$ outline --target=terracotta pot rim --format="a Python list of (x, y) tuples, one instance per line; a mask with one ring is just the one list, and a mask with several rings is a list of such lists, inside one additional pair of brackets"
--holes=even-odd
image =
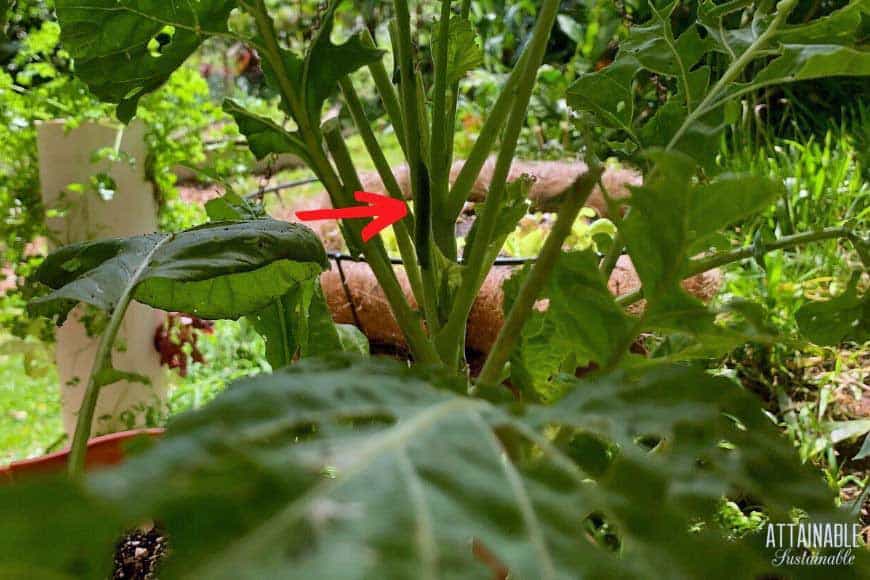
[[(5, 477), (12, 479), (14, 473), (22, 473), (42, 471), (51, 471), (50, 466), (55, 463), (59, 465), (65, 464), (65, 460), (70, 451), (68, 447), (59, 451), (33, 458), (13, 462), (4, 466), (0, 466), (0, 482)], [(159, 437), (165, 432), (165, 428), (143, 428), (112, 433), (92, 438), (88, 442), (89, 455), (92, 448), (117, 447), (121, 442), (138, 436)], [(104, 464), (102, 461), (97, 464)]]

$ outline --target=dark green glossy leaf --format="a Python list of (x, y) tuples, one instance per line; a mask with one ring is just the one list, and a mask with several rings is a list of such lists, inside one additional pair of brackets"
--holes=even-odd
[(308, 159), (304, 144), (298, 136), (285, 130), (270, 119), (250, 113), (234, 100), (226, 98), (222, 109), (233, 117), (241, 132), (245, 137), (251, 151), (258, 160), (262, 159), (271, 154), (284, 154), (288, 153), (296, 155), (304, 160)]
[(800, 332), (809, 340), (819, 345), (834, 346), (848, 340), (862, 343), (870, 339), (870, 297), (866, 292), (859, 298), (857, 287), (861, 275), (857, 272), (852, 278), (846, 290), (843, 294), (824, 302), (810, 302), (801, 307), (795, 316)]
[(302, 225), (264, 219), (260, 220), (214, 223), (175, 234), (151, 234), (121, 239), (117, 238), (78, 243), (60, 249), (50, 255), (35, 273), (35, 280), (55, 290), (31, 302), (31, 310), (37, 314), (64, 317), (77, 302), (85, 302), (103, 310), (112, 310), (138, 270), (143, 269), (132, 297), (139, 301), (164, 310), (178, 310), (206, 318), (235, 318), (262, 308), (297, 282), (314, 277), (328, 264), (324, 250), (315, 234)]
[(805, 24), (787, 25), (781, 28), (776, 34), (776, 40), (784, 44), (838, 44), (849, 45), (853, 44), (858, 40), (862, 26), (870, 16), (870, 3), (866, 0), (855, 0), (825, 16)]
[(803, 80), (836, 76), (870, 76), (870, 51), (851, 48), (833, 44), (831, 45), (784, 45), (782, 55), (774, 60), (757, 74), (751, 82), (745, 85), (739, 85), (740, 91)]
[(61, 26), (63, 46), (75, 61), (75, 72), (102, 101), (119, 104), (117, 114), (121, 121), (128, 122), (134, 115), (140, 98), (160, 87), (179, 66), (209, 37), (227, 33), (227, 17), (238, 4), (235, 0), (199, 0), (195, 2), (166, 2), (162, 0), (56, 0), (55, 4), (58, 20)]
[(362, 41), (360, 35), (355, 35), (341, 45), (334, 45), (330, 38), (333, 30), (335, 11), (341, 0), (332, 0), (329, 7), (323, 17), (322, 24), (304, 61), (302, 81), (305, 90), (307, 111), (315, 126), (319, 126), (321, 110), (324, 101), (336, 88), (340, 79), (362, 67), (380, 60), (384, 54), (382, 50), (367, 46)]

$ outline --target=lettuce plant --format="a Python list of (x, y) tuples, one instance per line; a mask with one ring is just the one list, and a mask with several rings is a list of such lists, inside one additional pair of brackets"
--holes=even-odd
[[(870, 10), (863, 0), (807, 24), (788, 23), (797, 0), (755, 4), (742, 0), (699, 3), (696, 21), (678, 32), (671, 21), (678, 2), (652, 6), (652, 21), (633, 27), (611, 66), (579, 76), (567, 99), (582, 116), (581, 128), (637, 162), (645, 170), (624, 217), (610, 198), (617, 234), (612, 250), (602, 260), (592, 250), (564, 252), (563, 245), (602, 172), (591, 137), (585, 156), (590, 169), (562, 194), (558, 216), (534, 264), (515, 274), (505, 286), (506, 321), (478, 377), (470, 378), (463, 359), (466, 324), (473, 301), (508, 236), (525, 213), (528, 179), (506, 180), (560, 2), (541, 0), (535, 26), (455, 181), (450, 180), (459, 79), (483, 60), (469, 17), (470, 2), (444, 2), (430, 32), (434, 82), (424, 86), (407, 0), (397, 0), (389, 26), (396, 63), (395, 87), (382, 61), (384, 54), (364, 32), (336, 45), (332, 29), (338, 2), (330, 2), (304, 55), (283, 48), (265, 0), (56, 0), (64, 45), (75, 60), (76, 72), (99, 98), (115, 104), (122, 122), (134, 117), (139, 99), (158, 88), (202, 42), (216, 36), (246, 42), (259, 52), (267, 80), (279, 95), (283, 122), (253, 114), (234, 100), (224, 103), (257, 157), (293, 152), (313, 170), (337, 207), (350, 206), (361, 183), (336, 120), (322, 120), (324, 105), (338, 89), (390, 196), (403, 198), (357, 95), (350, 73), (368, 67), (409, 165), (414, 212), (394, 229), (417, 308), (406, 299), (380, 238), (362, 243), (359, 222), (342, 223), (347, 246), (365, 259), (377, 277), (414, 357), (412, 366), (351, 355), (324, 356), (328, 351), (353, 350), (355, 336), (332, 325), (317, 280), (326, 256), (313, 234), (302, 226), (276, 222), (231, 194), (210, 204), (211, 223), (184, 232), (91, 242), (61, 249), (46, 260), (36, 277), (54, 291), (32, 304), (35, 313), (63, 315), (80, 300), (112, 312), (83, 408), (70, 464), (73, 481), (65, 486), (0, 488), (0, 506), (44, 496), (75, 505), (53, 530), (65, 538), (40, 560), (38, 522), (24, 510), (4, 509), (0, 568), (92, 577), (100, 572), (99, 548), (124, 526), (152, 517), (165, 525), (174, 548), (161, 577), (253, 578), (368, 577), (476, 578), (507, 573), (516, 578), (635, 577), (732, 577), (736, 568), (750, 577), (771, 572), (770, 555), (750, 539), (728, 540), (711, 525), (723, 495), (741, 495), (762, 506), (771, 521), (783, 521), (797, 507), (814, 519), (837, 520), (830, 491), (778, 436), (752, 396), (728, 380), (675, 361), (714, 356), (749, 340), (773, 340), (757, 305), (734, 302), (714, 311), (681, 289), (683, 278), (731, 262), (822, 239), (847, 238), (866, 261), (867, 243), (853, 223), (721, 251), (721, 231), (783, 196), (783, 185), (764, 177), (716, 173), (718, 141), (742, 95), (771, 86), (825, 76), (870, 74), (870, 55), (860, 47), (861, 27)], [(102, 386), (136, 370), (113, 369), (110, 355), (118, 324), (130, 299), (207, 318), (250, 317), (264, 337), (275, 373), (236, 383), (204, 410), (174, 419), (163, 442), (116, 470), (85, 479), (80, 476), (89, 426), (88, 410)], [(460, 255), (454, 226), (483, 164), (495, 154), (492, 183)], [(816, 307), (804, 317), (806, 327), (844, 326), (843, 337), (866, 325), (866, 306), (852, 289), (846, 310)], [(623, 250), (636, 264), (643, 290), (616, 300), (605, 281)], [(635, 80), (653, 73), (675, 89), (653, 115), (642, 114)], [(649, 360), (630, 354), (631, 346), (645, 332), (666, 338), (668, 350)], [(257, 32), (247, 37), (227, 27), (231, 11), (247, 13)], [(625, 307), (644, 298), (642, 315), (629, 315)], [(584, 379), (573, 376), (581, 366), (596, 369)]]

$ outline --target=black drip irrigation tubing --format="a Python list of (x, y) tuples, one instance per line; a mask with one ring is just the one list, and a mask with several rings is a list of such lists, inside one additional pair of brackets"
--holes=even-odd
[[(271, 186), (246, 195), (244, 199), (262, 199), (266, 194), (277, 193), (281, 191), (320, 181), (317, 177), (310, 177)], [(519, 266), (536, 262), (536, 257), (498, 257), (493, 264), (495, 266)], [(328, 257), (338, 263), (340, 270), (342, 261), (351, 262), (363, 262), (367, 261), (363, 257), (337, 252), (328, 252)], [(391, 257), (389, 261), (391, 265), (403, 265), (403, 261), (399, 258)]]
[(310, 177), (284, 183), (281, 183), (270, 187), (264, 188), (246, 195), (244, 198), (248, 200), (261, 199), (267, 194), (278, 193), (286, 189), (289, 189), (317, 182), (320, 180), (316, 177)]
[[(537, 258), (533, 257), (498, 257), (494, 262), (493, 266), (517, 266), (535, 262)], [(336, 252), (327, 252), (329, 259), (334, 260), (339, 264), (343, 261), (348, 262), (363, 263), (367, 262), (363, 256), (355, 256), (348, 254)], [(391, 265), (404, 265), (401, 258), (390, 257), (389, 261)]]

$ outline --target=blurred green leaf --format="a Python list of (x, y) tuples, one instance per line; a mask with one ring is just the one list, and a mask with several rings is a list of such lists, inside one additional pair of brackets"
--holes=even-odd
[[(569, 359), (580, 362), (573, 367), (595, 363), (600, 366), (605, 366), (627, 349), (632, 339), (632, 321), (615, 302), (598, 267), (598, 259), (591, 250), (580, 252), (570, 252), (561, 254), (551, 278), (526, 326), (511, 358), (511, 381), (531, 400), (552, 398), (554, 394), (552, 379), (561, 369), (564, 362)], [(507, 315), (528, 272), (528, 268), (507, 281), (504, 286), (504, 310)]]
[[(233, 385), (202, 410), (176, 417), (163, 440), (115, 469), (91, 476), (86, 494), (52, 493), (25, 484), (0, 488), (0, 509), (12, 516), (0, 519), (0, 539), (8, 546), (9, 539), (24, 538), (21, 549), (2, 551), (3, 570), (29, 569), (38, 563), (44, 577), (61, 572), (73, 555), (105, 549), (98, 534), (81, 532), (87, 524), (110, 530), (120, 521), (159, 520), (172, 540), (172, 549), (160, 570), (161, 578), (343, 578), (376, 577), (477, 579), (493, 572), (478, 554), (481, 547), (516, 578), (596, 577), (602, 569), (621, 578), (649, 576), (731, 579), (736, 568), (749, 577), (775, 573), (770, 552), (755, 538), (728, 540), (713, 527), (691, 532), (693, 523), (714, 517), (724, 494), (745, 493), (775, 521), (787, 521), (792, 507), (802, 508), (814, 521), (839, 521), (832, 494), (810, 465), (802, 465), (791, 446), (761, 412), (757, 400), (732, 382), (689, 367), (671, 366), (640, 372), (610, 374), (589, 382), (570, 379), (570, 392), (553, 406), (506, 407), (456, 394), (463, 382), (432, 371), (415, 370), (395, 361), (344, 357), (309, 361)], [(590, 513), (608, 524), (621, 547), (617, 552), (595, 543), (585, 532)], [(598, 443), (564, 450), (552, 432), (577, 433)], [(62, 533), (68, 534), (49, 558), (33, 548), (36, 536), (47, 542)], [(858, 553), (854, 566), (842, 568), (843, 578), (866, 574), (866, 554)], [(46, 518), (18, 517), (21, 505), (41, 506)], [(655, 518), (638, 508), (655, 504)]]
[(0, 524), (0, 576), (9, 580), (28, 579), (65, 580), (95, 578), (106, 578), (110, 577), (113, 550), (124, 529), (120, 514), (107, 501), (103, 501), (84, 490), (80, 485), (65, 478), (41, 481), (23, 478), (15, 483), (4, 481), (0, 486), (0, 505), (5, 506)]
[(866, 292), (859, 298), (857, 288), (861, 273), (855, 273), (844, 293), (825, 302), (810, 302), (801, 307), (795, 315), (800, 332), (809, 340), (820, 345), (835, 346), (844, 341), (850, 340), (860, 343), (870, 340), (870, 298)]

